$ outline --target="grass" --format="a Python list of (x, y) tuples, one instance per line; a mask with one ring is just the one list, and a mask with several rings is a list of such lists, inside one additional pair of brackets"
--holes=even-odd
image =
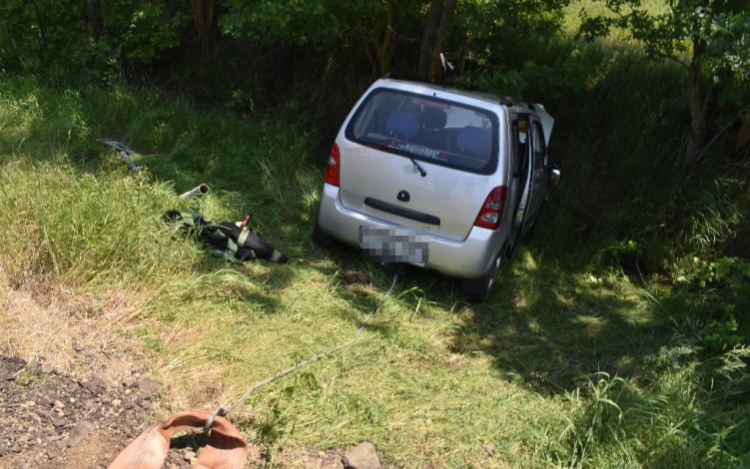
[[(627, 189), (648, 186), (649, 179), (624, 181), (572, 152), (561, 155), (570, 174), (601, 175), (598, 197), (587, 197), (578, 184), (566, 183), (543, 215), (536, 235), (503, 268), (500, 289), (485, 306), (464, 303), (455, 281), (410, 267), (356, 344), (257, 391), (231, 415), (252, 442), (267, 445), (272, 455), (284, 448), (348, 448), (364, 440), (373, 441), (385, 461), (405, 467), (726, 467), (748, 463), (746, 371), (747, 348), (702, 353), (709, 321), (720, 319), (713, 290), (671, 284), (668, 276), (606, 267), (607, 252), (621, 255), (625, 247), (584, 234), (600, 228), (565, 229), (593, 222), (597, 204), (626, 212), (609, 214), (613, 223), (626, 224), (632, 205), (611, 203), (618, 196), (610, 185)], [(99, 327), (131, 337), (148, 352), (152, 373), (168, 385), (164, 412), (228, 404), (255, 383), (353, 337), (365, 315), (389, 287), (393, 269), (374, 265), (355, 251), (329, 252), (315, 247), (309, 239), (323, 176), (324, 155), (315, 155), (316, 136), (292, 123), (255, 121), (217, 110), (200, 110), (188, 102), (145, 91), (95, 90), (59, 93), (30, 80), (2, 80), (0, 86), (0, 213), (6, 229), (0, 231), (0, 291), (10, 302), (14, 292), (49, 282), (100, 304), (116, 293), (128, 304)], [(290, 265), (228, 265), (160, 221), (161, 213), (172, 208), (197, 210), (214, 221), (239, 219), (247, 211), (253, 212), (255, 226), (271, 244), (298, 261)], [(619, 156), (652, 140), (638, 135), (621, 143), (611, 126), (600, 123), (604, 137), (576, 147), (594, 155), (607, 143), (624, 148), (605, 161), (623, 173), (634, 162)], [(117, 154), (95, 142), (96, 138), (114, 138), (138, 151), (139, 173), (127, 171)], [(720, 188), (702, 195), (721, 221), (730, 210)], [(185, 201), (176, 196), (200, 183), (211, 185), (211, 196)], [(28, 357), (33, 344), (4, 341), (1, 352)], [(739, 294), (732, 301), (744, 335), (748, 324), (740, 314), (749, 305)], [(12, 330), (23, 317), (0, 308), (1, 323)], [(590, 106), (607, 107), (610, 87), (601, 85)], [(582, 135), (587, 122), (565, 125), (563, 135)], [(624, 103), (618, 113), (628, 118), (639, 111)], [(625, 60), (608, 65), (611, 71), (635, 66)], [(707, 239), (722, 233), (695, 230)], [(668, 171), (656, 161), (650, 172)]]

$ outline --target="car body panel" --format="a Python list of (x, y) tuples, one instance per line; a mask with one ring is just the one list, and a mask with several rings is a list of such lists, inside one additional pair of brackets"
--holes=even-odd
[[(447, 276), (463, 278), (476, 278), (488, 271), (494, 256), (502, 248), (503, 232), (473, 226), (469, 235), (463, 241), (456, 241), (433, 234), (429, 235), (429, 260), (422, 267), (436, 270)], [(321, 199), (319, 218), (321, 228), (344, 243), (356, 247), (360, 247), (359, 232), (361, 225), (376, 228), (391, 228), (395, 226), (403, 226), (374, 216), (346, 208), (341, 202), (339, 188), (325, 183)]]
[[(494, 186), (491, 178), (486, 176), (466, 175), (452, 169), (431, 164), (427, 162), (419, 162), (427, 175), (422, 177), (408, 158), (365, 147), (347, 141), (341, 144), (340, 195), (342, 205), (347, 208), (403, 226), (411, 226), (429, 229), (431, 233), (455, 240), (465, 239), (486, 197)], [(440, 224), (428, 224), (381, 210), (364, 203), (368, 198), (401, 207), (407, 210), (436, 217)], [(409, 202), (397, 199), (402, 190), (408, 194)]]

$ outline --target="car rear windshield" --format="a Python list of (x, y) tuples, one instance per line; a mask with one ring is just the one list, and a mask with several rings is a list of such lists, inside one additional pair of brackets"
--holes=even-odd
[(498, 119), (496, 114), (487, 110), (429, 96), (381, 88), (374, 90), (362, 103), (351, 120), (345, 132), (347, 139), (391, 153), (465, 171), (482, 174), (493, 174), (497, 165), (498, 143)]

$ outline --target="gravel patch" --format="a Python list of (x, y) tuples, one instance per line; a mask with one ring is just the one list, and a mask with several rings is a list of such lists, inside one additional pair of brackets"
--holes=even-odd
[(151, 413), (150, 409), (160, 385), (144, 378), (137, 372), (127, 377), (119, 387), (109, 387), (97, 374), (63, 374), (40, 363), (28, 363), (18, 358), (0, 356), (0, 466), (10, 468), (56, 468), (67, 467), (96, 468), (105, 467), (147, 424)]

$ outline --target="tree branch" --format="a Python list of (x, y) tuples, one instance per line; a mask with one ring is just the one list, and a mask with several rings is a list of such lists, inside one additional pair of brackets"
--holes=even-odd
[(743, 114), (750, 109), (750, 103), (742, 109), (738, 111), (736, 118), (728, 122), (720, 131), (716, 133), (708, 143), (703, 147), (694, 160), (695, 163), (699, 162), (705, 155), (707, 149), (721, 137), (725, 132), (729, 130), (734, 123), (739, 119), (741, 119)]

